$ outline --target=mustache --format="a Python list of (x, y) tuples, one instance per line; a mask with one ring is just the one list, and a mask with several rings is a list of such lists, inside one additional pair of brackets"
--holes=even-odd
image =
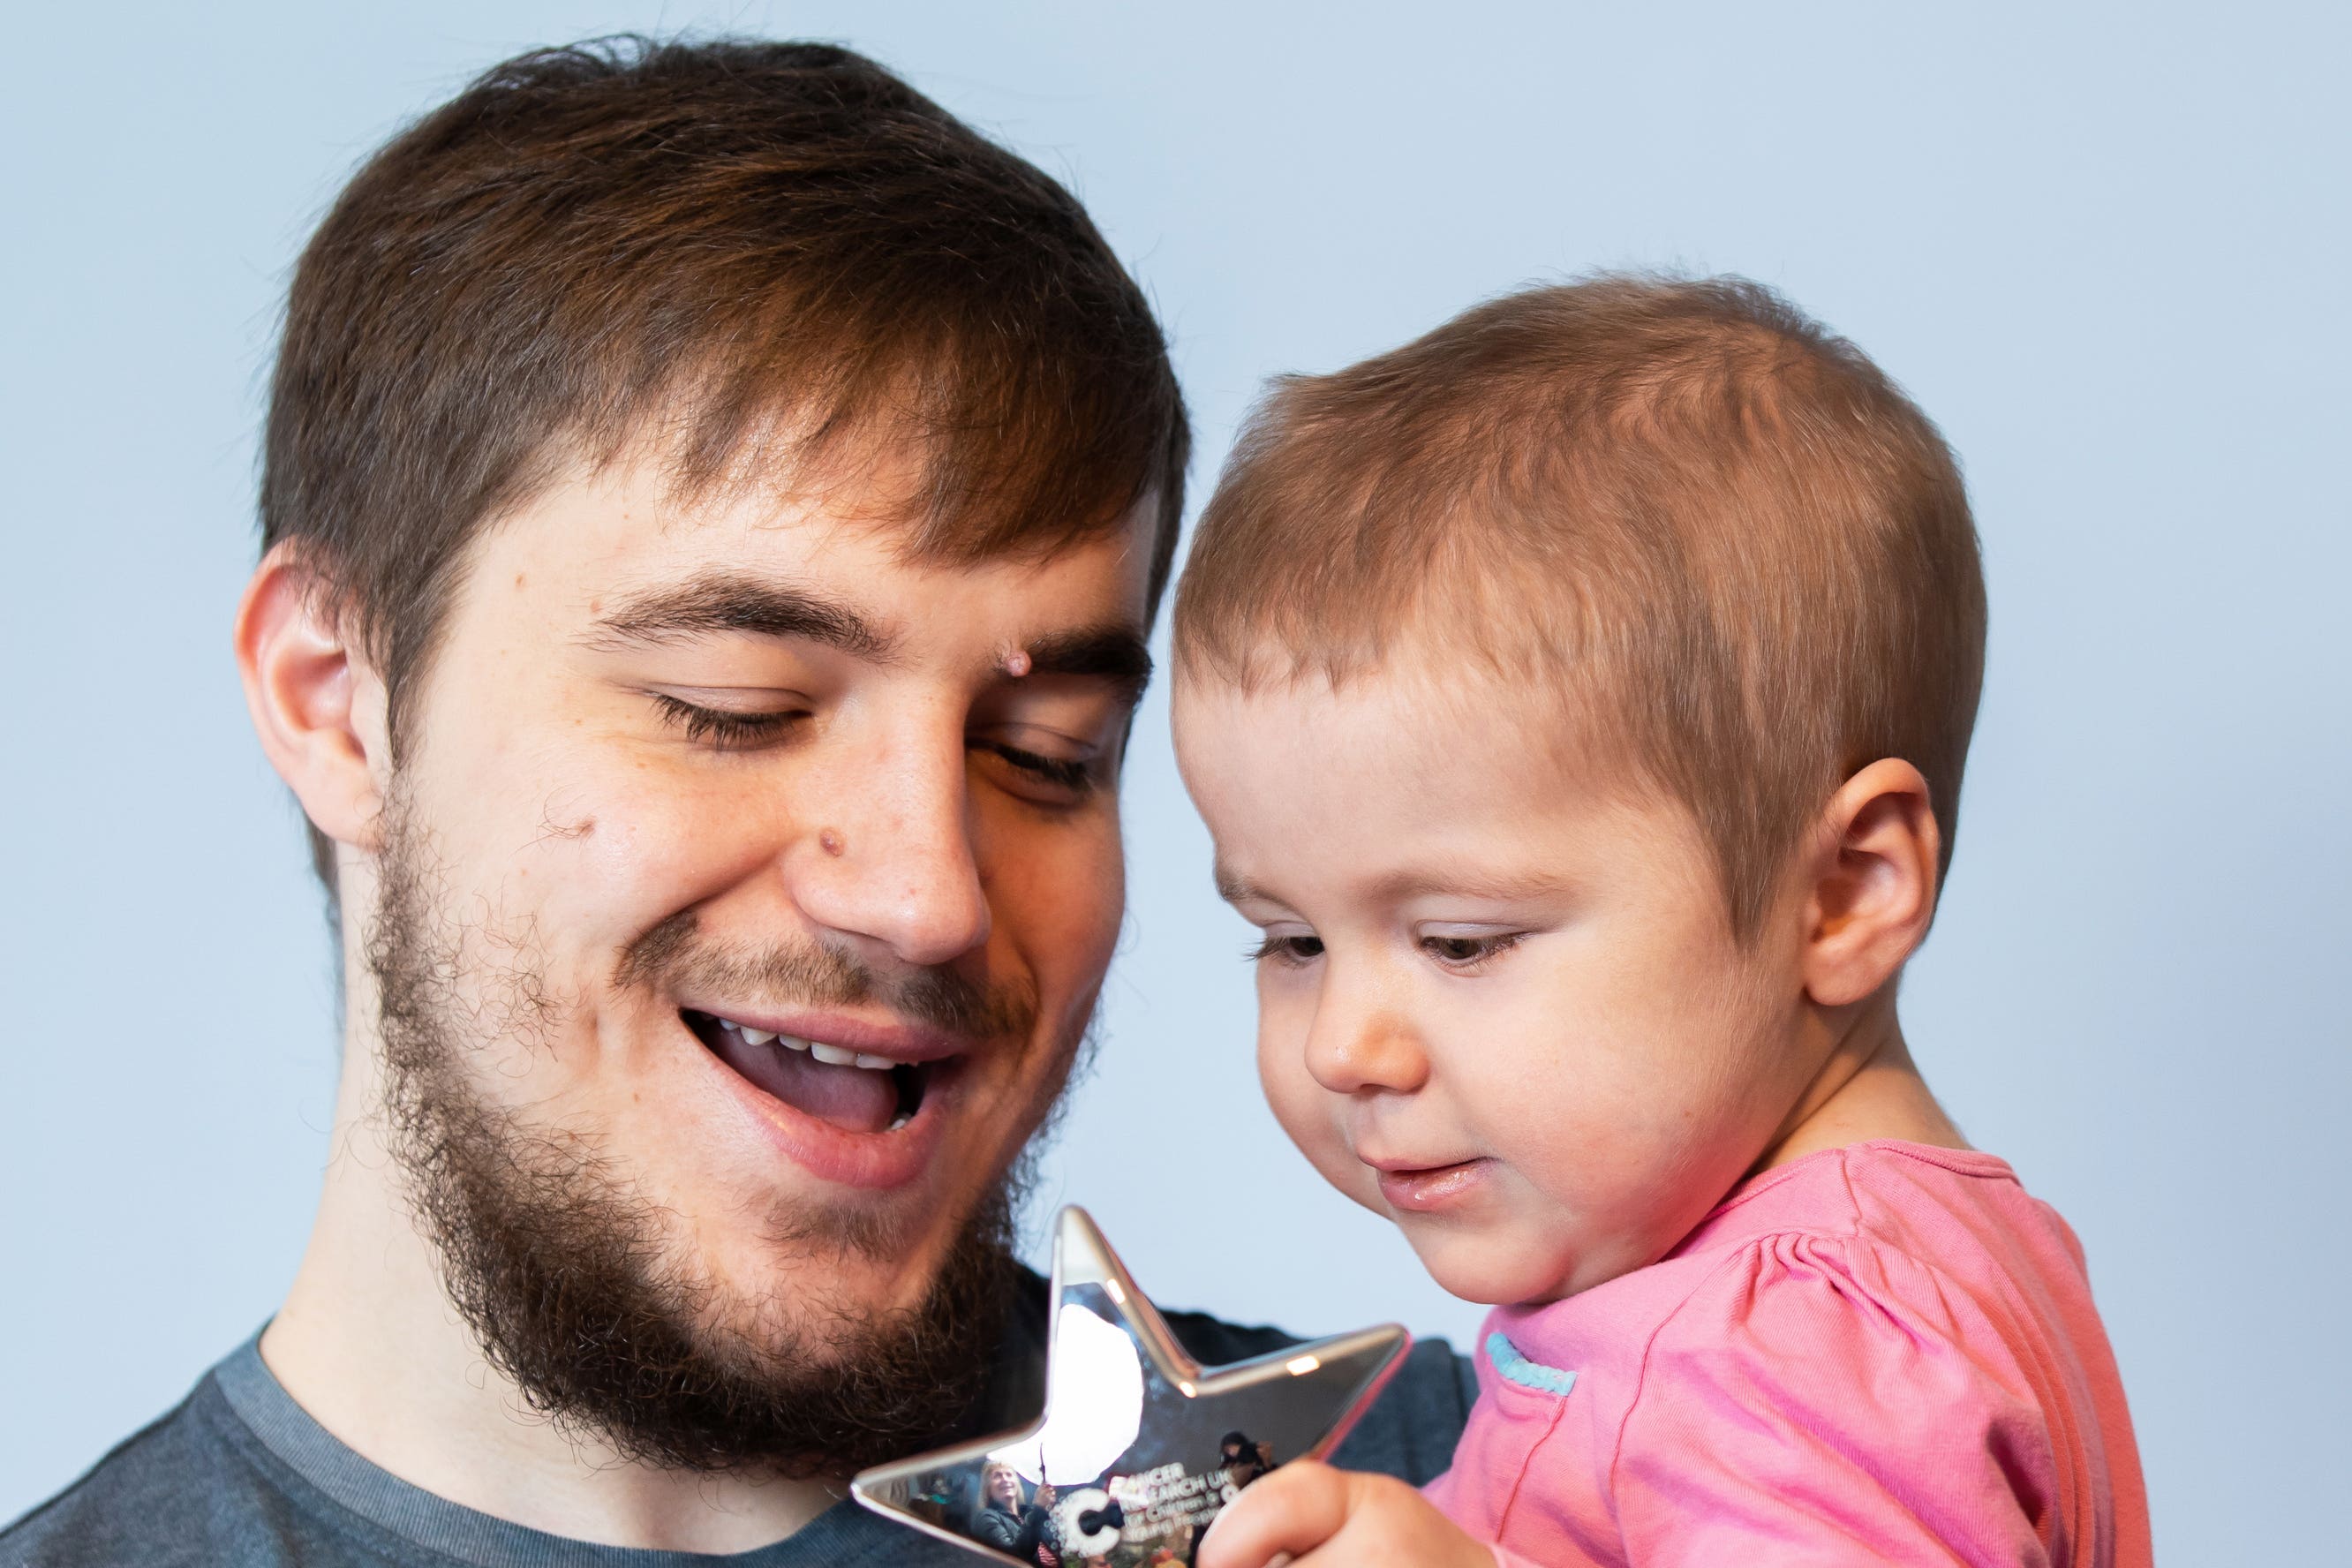
[(721, 944), (704, 937), (695, 910), (667, 916), (626, 946), (615, 969), (615, 984), (625, 989), (642, 986), (768, 998), (820, 1007), (841, 1007), (878, 1003), (908, 1021), (976, 1040), (1027, 1037), (1036, 1026), (1039, 1006), (1034, 988), (1026, 979), (985, 984), (952, 969), (931, 967), (903, 975), (883, 975), (844, 947), (819, 940), (776, 943), (753, 949)]

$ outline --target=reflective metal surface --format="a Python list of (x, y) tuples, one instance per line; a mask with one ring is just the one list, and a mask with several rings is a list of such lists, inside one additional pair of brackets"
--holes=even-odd
[(1393, 1324), (1291, 1348), (1257, 1360), (1207, 1371), (1190, 1361), (1084, 1211), (1066, 1206), (1057, 1223), (1045, 1413), (1031, 1428), (872, 1468), (853, 1479), (853, 1494), (867, 1508), (990, 1557), (1041, 1568), (1139, 1568), (1191, 1562), (1199, 1535), (1241, 1489), (1270, 1468), (1295, 1458), (1326, 1457), (1402, 1360), (1411, 1336)]

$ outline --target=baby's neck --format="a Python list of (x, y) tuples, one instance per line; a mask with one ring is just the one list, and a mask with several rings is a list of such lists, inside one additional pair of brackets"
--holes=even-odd
[(1825, 1150), (1876, 1139), (1892, 1139), (1962, 1150), (1969, 1145), (1936, 1100), (1913, 1062), (1890, 995), (1865, 1004), (1834, 1026), (1834, 1040), (1825, 1061), (1752, 1171), (1763, 1171)]

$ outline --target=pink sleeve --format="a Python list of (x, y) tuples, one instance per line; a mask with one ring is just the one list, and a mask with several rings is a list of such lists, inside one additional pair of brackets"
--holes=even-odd
[(1647, 1568), (1775, 1568), (1783, 1564), (2042, 1564), (2048, 1561), (2036, 1526), (2055, 1476), (2047, 1427), (2017, 1357), (1970, 1298), (1907, 1256), (1858, 1240), (1781, 1235), (1736, 1253), (1654, 1335), (1613, 1459), (1611, 1485), (1628, 1559)]

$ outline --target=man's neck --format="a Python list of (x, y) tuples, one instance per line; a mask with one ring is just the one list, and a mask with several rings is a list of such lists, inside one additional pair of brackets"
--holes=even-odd
[(361, 1044), (349, 1051), (320, 1208), (294, 1286), (259, 1345), (265, 1363), (290, 1396), (334, 1437), (399, 1479), (457, 1504), (559, 1536), (612, 1545), (712, 1553), (743, 1551), (789, 1536), (836, 1500), (824, 1484), (667, 1469), (626, 1460), (593, 1439), (572, 1437), (529, 1406), (519, 1389), (488, 1363), (445, 1294), (433, 1246), (415, 1227), (373, 1109), (381, 1102), (371, 1053)]

